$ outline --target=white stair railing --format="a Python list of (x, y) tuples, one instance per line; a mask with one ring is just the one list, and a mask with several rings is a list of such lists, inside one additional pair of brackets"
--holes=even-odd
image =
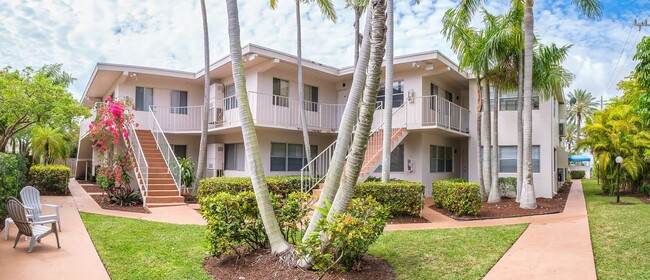
[(300, 172), (301, 176), (301, 188), (302, 192), (309, 192), (319, 184), (323, 181), (328, 171), (330, 162), (333, 156), (335, 147), (337, 141), (336, 140), (309, 162), (302, 168)]
[(154, 114), (153, 110), (150, 109), (149, 122), (149, 127), (152, 133), (158, 148), (161, 153), (166, 164), (171, 174), (175, 184), (179, 192), (179, 196), (182, 193), (181, 188), (181, 168), (179, 163), (165, 135), (163, 130), (157, 120)]
[(134, 167), (134, 171), (135, 175), (142, 197), (143, 201), (143, 205), (146, 206), (146, 199), (148, 195), (148, 174), (149, 168), (143, 151), (139, 140), (136, 133), (135, 128), (133, 124), (127, 126), (128, 138), (129, 147), (133, 154), (134, 160), (136, 164)]
[[(364, 162), (361, 169), (363, 170), (364, 168), (369, 166), (374, 163), (373, 159), (381, 156), (383, 149), (383, 136), (377, 135), (377, 137), (372, 137), (379, 133), (383, 133), (384, 125), (384, 121), (369, 135), (368, 142)], [(406, 103), (402, 103), (398, 108), (393, 111), (392, 118), (392, 129), (397, 130), (393, 133), (391, 133), (391, 139), (398, 133), (399, 133), (402, 128), (406, 128), (407, 118), (405, 106)], [(367, 173), (371, 173), (374, 171), (369, 169)], [(394, 148), (391, 142), (391, 150)]]

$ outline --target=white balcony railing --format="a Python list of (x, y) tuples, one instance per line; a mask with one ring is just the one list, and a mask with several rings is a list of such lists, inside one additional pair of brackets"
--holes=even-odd
[(425, 96), (421, 97), (414, 97), (411, 101), (413, 109), (409, 113), (409, 124), (415, 126), (427, 127), (434, 126), (464, 133), (469, 133), (469, 110), (465, 109), (458, 105), (443, 98), (436, 96)]

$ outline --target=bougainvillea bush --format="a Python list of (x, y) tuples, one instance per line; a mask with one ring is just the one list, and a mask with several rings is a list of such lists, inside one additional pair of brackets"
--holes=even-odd
[[(134, 115), (132, 111), (134, 107), (131, 99), (127, 98), (114, 100), (110, 97), (106, 99), (106, 103), (96, 105), (96, 113), (95, 120), (90, 123), (89, 128), (89, 133), (93, 146), (98, 148), (100, 161), (100, 167), (97, 172), (99, 176), (103, 177), (114, 183), (107, 191), (112, 198), (111, 191), (129, 187), (131, 178), (128, 173), (135, 165), (131, 151), (127, 147), (127, 141), (129, 134), (127, 127), (133, 125), (138, 126), (134, 122)], [(123, 204), (122, 201), (115, 201), (111, 200), (112, 203), (119, 204)]]

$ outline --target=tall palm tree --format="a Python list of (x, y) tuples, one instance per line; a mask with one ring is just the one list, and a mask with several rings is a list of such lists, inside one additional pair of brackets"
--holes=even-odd
[(60, 87), (66, 88), (70, 86), (76, 79), (69, 73), (65, 72), (62, 68), (62, 64), (53, 64), (45, 65), (38, 70), (42, 73), (47, 77), (51, 79), (52, 84), (62, 86)]
[(355, 38), (354, 63), (355, 68), (359, 57), (359, 50), (361, 46), (362, 35), (360, 33), (360, 19), (368, 4), (369, 0), (346, 0), (346, 8), (352, 8), (354, 12), (354, 28), (355, 34), (354, 32)]
[(282, 254), (288, 252), (290, 248), (281, 231), (271, 203), (271, 199), (263, 168), (258, 141), (249, 104), (243, 66), (237, 0), (226, 0), (227, 7), (229, 42), (233, 77), (234, 81), (237, 101), (241, 105), (239, 114), (241, 121), (241, 126), (244, 142), (245, 153), (257, 204), (273, 254)]
[(567, 123), (565, 129), (565, 135), (566, 133), (565, 140), (568, 149), (567, 150), (570, 154), (572, 151), (572, 147), (575, 147), (576, 133), (576, 128), (575, 124), (571, 123)]
[(35, 157), (40, 159), (41, 163), (46, 164), (51, 164), (57, 159), (66, 159), (68, 155), (67, 142), (68, 142), (65, 134), (60, 129), (47, 126), (37, 126), (32, 131), (30, 145)]
[[(523, 130), (524, 138), (523, 162), (524, 168), (523, 172), (524, 180), (522, 187), (522, 195), (520, 198), (520, 207), (526, 209), (533, 209), (537, 207), (534, 190), (532, 157), (532, 101), (533, 79), (533, 50), (534, 16), (533, 12), (534, 0), (525, 0), (524, 17), (524, 79), (523, 84), (524, 100), (523, 113), (522, 117), (524, 126)], [(599, 18), (602, 13), (602, 5), (599, 0), (573, 0), (572, 2), (589, 18)]]
[(570, 106), (568, 114), (568, 121), (575, 124), (576, 131), (576, 135), (575, 140), (577, 144), (580, 140), (580, 131), (583, 120), (590, 120), (596, 110), (598, 110), (599, 103), (597, 102), (595, 97), (593, 97), (591, 93), (583, 89), (576, 89), (568, 94), (567, 99), (569, 100)]
[[(332, 202), (337, 194), (340, 184), (352, 136), (352, 131), (357, 119), (357, 113), (362, 95), (365, 85), (366, 75), (370, 54), (370, 32), (371, 16), (373, 13), (373, 7), (368, 5), (362, 44), (360, 49), (359, 60), (355, 68), (353, 79), (350, 91), (338, 130), (337, 142), (333, 154), (325, 179), (321, 194), (317, 203), (317, 207), (326, 208), (326, 202)], [(320, 211), (315, 211), (306, 230), (302, 241), (305, 241), (311, 233), (315, 231), (318, 223), (324, 216)]]
[(208, 124), (210, 100), (209, 96), (210, 94), (209, 90), (210, 82), (209, 75), (210, 71), (209, 67), (210, 63), (209, 52), (209, 40), (207, 18), (205, 0), (200, 0), (202, 17), (204, 49), (204, 99), (202, 109), (202, 121), (200, 143), (198, 161), (195, 178), (199, 179), (194, 182), (193, 190), (196, 190), (199, 181), (203, 176), (207, 159), (207, 144)]
[[(304, 146), (307, 162), (311, 162), (311, 152), (308, 127), (306, 117), (304, 91), (302, 67), (301, 22), (300, 6), (301, 2), (306, 4), (315, 2), (319, 7), (322, 13), (329, 19), (334, 22), (337, 20), (334, 7), (330, 0), (295, 0), (296, 20), (297, 64), (299, 107), (302, 130)], [(270, 5), (272, 9), (277, 9), (278, 0), (270, 0)]]

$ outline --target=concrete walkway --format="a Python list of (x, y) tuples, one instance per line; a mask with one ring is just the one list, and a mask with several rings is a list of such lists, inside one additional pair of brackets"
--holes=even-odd
[(188, 205), (168, 207), (150, 208), (151, 214), (128, 212), (122, 211), (108, 210), (101, 208), (95, 201), (80, 185), (76, 180), (71, 180), (69, 184), (70, 191), (79, 211), (110, 216), (130, 218), (146, 220), (150, 221), (163, 222), (178, 224), (192, 224), (205, 225), (206, 223), (200, 214), (196, 211), (194, 207)]
[(83, 224), (72, 197), (68, 196), (62, 197), (42, 196), (44, 203), (61, 205), (60, 211), (63, 229), (59, 234), (61, 248), (56, 248), (56, 239), (53, 233), (42, 239), (41, 243), (36, 244), (32, 253), (28, 253), (29, 241), (21, 238), (16, 248), (12, 248), (18, 230), (13, 224), (9, 228), (10, 232), (9, 239), (0, 238), (0, 279), (110, 279)]

